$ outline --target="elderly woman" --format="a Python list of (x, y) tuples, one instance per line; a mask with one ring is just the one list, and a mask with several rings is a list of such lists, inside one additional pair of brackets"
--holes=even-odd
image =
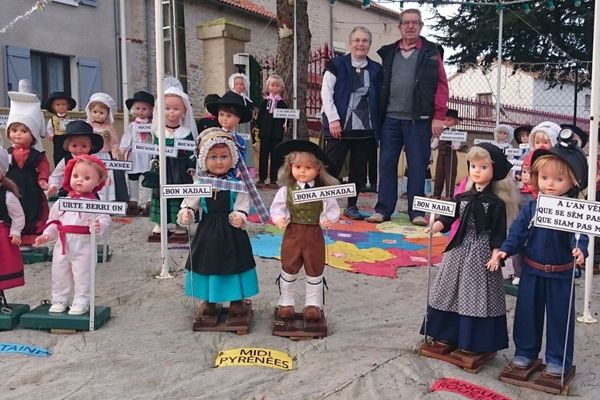
[[(321, 93), (323, 105), (322, 122), (325, 141), (325, 151), (330, 163), (330, 170), (333, 176), (338, 177), (343, 164), (349, 151), (350, 155), (349, 182), (356, 183), (357, 195), (360, 189), (364, 188), (366, 179), (366, 167), (369, 156), (377, 147), (377, 139), (380, 126), (378, 115), (382, 66), (367, 57), (373, 37), (366, 27), (358, 26), (351, 31), (349, 38), (350, 54), (333, 58), (324, 75)], [(347, 217), (357, 220), (364, 219), (357, 207), (357, 197), (348, 198), (348, 206), (344, 212)]]

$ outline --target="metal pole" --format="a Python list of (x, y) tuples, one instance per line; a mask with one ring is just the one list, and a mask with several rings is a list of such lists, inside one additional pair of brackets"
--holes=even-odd
[(120, 0), (120, 8), (119, 10), (121, 38), (120, 44), (121, 56), (122, 89), (123, 120), (123, 129), (125, 130), (129, 123), (129, 114), (127, 110), (125, 102), (128, 97), (128, 71), (127, 67), (126, 32), (125, 5), (125, 0)]
[(427, 273), (426, 302), (426, 306), (424, 322), (424, 327), (423, 331), (424, 335), (424, 343), (428, 343), (427, 331), (428, 319), (428, 311), (430, 296), (430, 280), (432, 264), (432, 246), (433, 226), (435, 222), (436, 214), (432, 212), (430, 216), (429, 227), (429, 233), (428, 260)]
[[(162, 0), (155, 0), (154, 4), (155, 10), (155, 38), (156, 60), (156, 108), (157, 112), (154, 116), (157, 122), (156, 127), (159, 140), (159, 175), (160, 187), (166, 184), (165, 128), (164, 115), (164, 91), (163, 87), (164, 71), (163, 21)], [(161, 246), (161, 271), (157, 278), (174, 278), (169, 272), (167, 240), (167, 200), (160, 194), (160, 201)]]
[(576, 125), (577, 120), (577, 116), (578, 96), (578, 73), (579, 67), (577, 63), (575, 65), (575, 71), (574, 92), (574, 99), (573, 120), (573, 125)]
[[(297, 68), (298, 57), (297, 53), (298, 49), (297, 42), (297, 1), (298, 0), (294, 1), (294, 6), (293, 10), (294, 14), (293, 19), (293, 27), (294, 33), (293, 40), (294, 44), (293, 59), (293, 107), (296, 111), (298, 109), (297, 76), (298, 75)], [(293, 123), (293, 140), (297, 139), (297, 126), (298, 120), (294, 118)]]
[(501, 79), (502, 55), (503, 21), (503, 8), (499, 8), (499, 27), (498, 40), (497, 63), (497, 77), (496, 100), (496, 126), (500, 125), (500, 118), (501, 96)]
[(90, 227), (90, 251), (91, 255), (90, 282), (90, 298), (89, 321), (89, 331), (94, 331), (95, 325), (95, 274), (97, 262), (97, 243), (96, 239), (95, 222)]

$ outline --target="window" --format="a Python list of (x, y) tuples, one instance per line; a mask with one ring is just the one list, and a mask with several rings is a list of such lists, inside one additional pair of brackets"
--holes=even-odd
[(476, 96), (477, 105), (476, 114), (477, 118), (492, 118), (493, 114), (494, 107), (493, 102), (493, 97), (492, 93), (478, 93)]
[(60, 3), (72, 6), (77, 7), (79, 6), (79, 2), (76, 0), (53, 0), (53, 2), (58, 3)]
[(63, 91), (71, 94), (70, 63), (69, 57), (52, 54), (31, 51), (30, 55), (31, 65), (31, 78), (33, 91), (38, 94), (43, 101), (49, 97), (50, 93), (57, 91)]
[(184, 6), (182, 0), (163, 0), (163, 18), (164, 24), (163, 28), (164, 38), (164, 53), (165, 75), (171, 75), (179, 79), (185, 91), (187, 91), (187, 79), (186, 56), (184, 13)]

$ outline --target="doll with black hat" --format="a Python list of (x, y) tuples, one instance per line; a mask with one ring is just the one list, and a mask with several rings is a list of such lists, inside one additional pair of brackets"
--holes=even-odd
[[(152, 130), (144, 127), (151, 125), (154, 105), (154, 96), (147, 92), (143, 91), (139, 91), (125, 101), (127, 107), (134, 119), (126, 128), (120, 142), (120, 153), (121, 159), (132, 161), (132, 170), (127, 172), (129, 200), (128, 205), (128, 214), (135, 215), (139, 212), (138, 204), (139, 198), (139, 178), (146, 172), (150, 170), (151, 155), (132, 150), (134, 143), (141, 143), (152, 144)], [(148, 216), (150, 204), (146, 205), (147, 214)]]
[[(437, 138), (432, 140), (432, 149), (438, 148), (438, 154), (436, 160), (436, 164), (434, 182), (433, 198), (440, 198), (445, 185), (446, 190), (446, 196), (450, 198), (454, 196), (454, 191), (457, 173), (457, 166), (458, 160), (456, 152), (460, 147), (462, 142), (458, 141), (441, 141)], [(448, 109), (443, 121), (445, 129), (451, 128), (459, 124), (464, 119), (459, 116), (457, 109)]]
[(514, 218), (517, 211), (517, 192), (515, 184), (509, 173), (512, 166), (500, 148), (490, 143), (482, 143), (472, 147), (466, 155), (468, 172), (466, 191), (452, 198), (456, 205), (456, 216), (439, 216), (430, 229), (434, 233), (448, 231), (455, 220), (461, 221), (457, 232), (446, 247), (441, 265), (432, 287), (426, 317), (420, 332), (428, 336), (422, 348), (424, 354), (434, 356), (424, 351), (439, 349), (443, 354), (455, 351), (470, 362), (468, 368), (475, 369), (494, 355), (496, 351), (508, 347), (505, 298), (502, 273), (496, 266), (486, 265), (506, 237), (507, 227)]
[(277, 315), (280, 319), (289, 320), (295, 318), (295, 288), (300, 270), (304, 265), (306, 280), (306, 298), (303, 313), (304, 322), (323, 320), (324, 287), (325, 243), (321, 226), (327, 228), (331, 226), (339, 219), (340, 209), (335, 199), (328, 199), (300, 204), (294, 204), (292, 200), (292, 192), (298, 190), (338, 184), (337, 180), (326, 169), (327, 159), (322, 149), (314, 143), (304, 140), (293, 140), (279, 144), (277, 150), (284, 161), (278, 172), (278, 183), (281, 187), (276, 194), (270, 208), (271, 219), (281, 229), (285, 229), (281, 249), (282, 270), (278, 279), (280, 292)]
[[(544, 314), (546, 319), (546, 340), (545, 359), (547, 366), (542, 374), (559, 381), (562, 375), (568, 376), (572, 371), (574, 340), (574, 317), (568, 319), (574, 260), (578, 264), (582, 264), (587, 256), (588, 237), (582, 234), (578, 241), (573, 233), (533, 226), (533, 219), (536, 214), (536, 201), (531, 201), (521, 212), (510, 228), (508, 236), (492, 260), (496, 264), (502, 259), (512, 255), (524, 248), (525, 253), (516, 306), (513, 333), (516, 350), (515, 355), (510, 365), (512, 369), (526, 370), (540, 367), (541, 362), (538, 357), (542, 344), (542, 336), (544, 329)], [(557, 144), (549, 149), (538, 149), (533, 153), (531, 175), (532, 182), (542, 194), (576, 199), (581, 191), (587, 187), (587, 158), (575, 142), (572, 131), (563, 129), (559, 135)], [(574, 306), (571, 302), (570, 316), (574, 316)], [(565, 350), (565, 335), (568, 329), (568, 336)]]
[(62, 187), (65, 167), (69, 160), (77, 156), (84, 154), (95, 154), (101, 150), (104, 144), (103, 138), (94, 132), (92, 126), (86, 122), (81, 120), (75, 120), (67, 124), (64, 134), (56, 136), (54, 140), (54, 145), (59, 145), (66, 151), (66, 156), (59, 161), (49, 178), (49, 182), (48, 197), (53, 196), (58, 193), (61, 198), (68, 194)]
[[(74, 109), (77, 103), (72, 97), (65, 92), (60, 91), (51, 93), (50, 97), (46, 101), (43, 106), (52, 115), (47, 124), (46, 131), (48, 138), (51, 140), (65, 133), (66, 126), (69, 121), (68, 116), (68, 112)], [(69, 153), (63, 149), (63, 145), (58, 145), (54, 143), (53, 161), (55, 166)]]

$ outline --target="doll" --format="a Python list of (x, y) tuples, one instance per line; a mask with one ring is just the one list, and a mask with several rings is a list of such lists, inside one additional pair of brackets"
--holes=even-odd
[(505, 296), (501, 270), (485, 265), (506, 237), (507, 227), (516, 215), (517, 191), (513, 180), (509, 173), (512, 167), (500, 148), (490, 143), (482, 143), (472, 147), (466, 155), (469, 176), (465, 192), (454, 197), (457, 206), (455, 217), (440, 216), (433, 224), (431, 232), (447, 232), (456, 218), (460, 219), (460, 224), (457, 232), (446, 247), (441, 266), (432, 287), (427, 312), (427, 317), (421, 329), (422, 334), (427, 322), (427, 335), (434, 339), (436, 345), (456, 347), (467, 353), (490, 353), (508, 347)]
[(529, 139), (530, 133), (533, 127), (529, 125), (524, 125), (516, 128), (515, 129), (513, 133), (514, 139), (514, 141), (517, 145), (529, 143)]
[(257, 183), (257, 187), (266, 187), (265, 182), (268, 176), (270, 182), (267, 187), (273, 188), (277, 188), (276, 180), (277, 172), (282, 161), (277, 158), (275, 148), (283, 139), (287, 120), (283, 119), (275, 119), (273, 114), (276, 108), (280, 108), (284, 109), (288, 107), (286, 103), (281, 96), (285, 88), (283, 79), (278, 75), (271, 75), (267, 81), (267, 89), (269, 94), (264, 100), (260, 107), (256, 120), (255, 129), (258, 130), (258, 136), (260, 140), (259, 179)]
[[(165, 139), (167, 147), (174, 147), (177, 139), (190, 140), (196, 140), (197, 135), (196, 126), (193, 116), (193, 111), (188, 96), (179, 87), (173, 86), (166, 89), (164, 93), (164, 110), (154, 110), (154, 114), (162, 111), (165, 116)], [(177, 150), (177, 157), (166, 157), (166, 166), (167, 184), (188, 184), (193, 183), (193, 176), (195, 169), (195, 161), (193, 157), (193, 152), (184, 150)], [(187, 243), (187, 230), (176, 222), (182, 199), (167, 199), (167, 209), (161, 211), (167, 213), (167, 223), (176, 224), (173, 232), (170, 236), (169, 241)], [(161, 236), (160, 213), (160, 192), (154, 188), (151, 199), (150, 220), (155, 224), (151, 234), (148, 239), (151, 243), (160, 241)], [(159, 144), (158, 128), (153, 124), (154, 144)]]
[(52, 196), (58, 193), (60, 197), (65, 197), (67, 194), (62, 185), (66, 163), (74, 157), (84, 154), (94, 154), (100, 151), (104, 145), (104, 141), (102, 137), (94, 132), (92, 126), (86, 122), (81, 120), (76, 120), (68, 123), (64, 133), (55, 137), (53, 143), (66, 150), (66, 156), (59, 161), (49, 178), (49, 182), (48, 197)]
[(208, 316), (214, 316), (218, 313), (217, 303), (230, 301), (229, 314), (233, 316), (243, 315), (248, 311), (244, 299), (259, 293), (255, 263), (249, 238), (245, 230), (249, 207), (249, 196), (246, 184), (230, 174), (231, 170), (239, 163), (239, 155), (234, 137), (218, 128), (209, 128), (203, 132), (198, 148), (198, 175), (216, 178), (230, 185), (230, 190), (216, 188), (211, 198), (198, 198), (188, 197), (183, 200), (179, 214), (181, 224), (189, 224), (193, 219), (196, 211), (200, 211), (200, 221), (191, 243), (190, 257), (186, 265), (187, 272), (186, 279), (185, 294), (203, 300), (199, 312), (195, 319), (199, 320)]
[(510, 147), (514, 146), (512, 141), (514, 133), (514, 129), (512, 126), (504, 124), (499, 124), (494, 130), (493, 135), (494, 133), (494, 140), (497, 145), (502, 148)]
[[(53, 92), (44, 104), (44, 108), (52, 115), (47, 124), (46, 132), (49, 139), (54, 141), (54, 138), (64, 134), (68, 121), (68, 111), (70, 111), (76, 107), (76, 101), (65, 92)], [(53, 156), (54, 166), (56, 167), (63, 158), (68, 155), (68, 152), (64, 149), (62, 145), (58, 145), (53, 142)]]
[[(151, 155), (131, 150), (133, 143), (152, 143), (152, 136), (151, 129), (144, 131), (139, 131), (138, 126), (141, 124), (146, 124), (151, 123), (154, 104), (154, 96), (144, 91), (137, 91), (133, 97), (126, 100), (126, 106), (134, 118), (125, 131), (121, 139), (120, 145), (121, 159), (132, 161), (132, 170), (127, 172), (128, 180), (128, 190), (129, 194), (128, 213), (134, 215), (138, 213), (139, 187), (139, 179), (142, 174), (150, 170)], [(149, 212), (149, 204), (147, 204), (145, 209)]]
[[(570, 311), (571, 319), (567, 321), (569, 310), (569, 297), (571, 292), (573, 260), (578, 264), (582, 264), (587, 256), (588, 237), (582, 234), (577, 243), (573, 233), (537, 227), (532, 222), (536, 212), (536, 201), (531, 201), (520, 213), (511, 227), (507, 238), (490, 262), (497, 265), (500, 260), (524, 249), (524, 264), (518, 292), (513, 329), (513, 336), (516, 349), (511, 365), (518, 368), (529, 368), (537, 358), (542, 345), (542, 336), (544, 329), (544, 313), (547, 321), (545, 360), (547, 365), (544, 374), (557, 377), (568, 373), (572, 367), (574, 342), (574, 301)], [(547, 195), (576, 198), (581, 191), (587, 187), (587, 160), (585, 154), (579, 149), (570, 131), (568, 136), (561, 134), (558, 144), (550, 149), (539, 149), (534, 152), (532, 159), (531, 180), (540, 192)], [(569, 332), (565, 360), (563, 356), (566, 328)]]
[(281, 250), (282, 270), (278, 278), (280, 293), (278, 304), (278, 317), (284, 319), (294, 319), (295, 311), (295, 286), (300, 270), (304, 264), (306, 279), (306, 300), (302, 315), (305, 321), (317, 321), (323, 319), (324, 287), (325, 242), (320, 225), (329, 228), (339, 219), (340, 210), (335, 198), (300, 204), (292, 204), (292, 191), (314, 187), (326, 186), (338, 184), (337, 180), (327, 172), (325, 166), (327, 162), (326, 156), (319, 146), (309, 141), (294, 140), (280, 144), (277, 151), (285, 158), (283, 164), (278, 173), (278, 183), (282, 186), (277, 192), (270, 209), (272, 221), (281, 229), (285, 229)]
[(216, 127), (220, 127), (217, 117), (211, 114), (208, 110), (207, 106), (208, 104), (219, 100), (220, 96), (216, 94), (208, 94), (205, 96), (204, 103), (205, 113), (203, 117), (196, 121), (198, 132), (202, 132), (209, 128)]
[(39, 100), (35, 94), (19, 91), (21, 92), (8, 92), (11, 102), (6, 132), (9, 140), (13, 145), (8, 151), (11, 156), (11, 161), (6, 176), (17, 184), (19, 189), (21, 205), (25, 214), (25, 226), (22, 231), (22, 235), (30, 235), (39, 234), (48, 216), (49, 209), (47, 199), (43, 190), (48, 190), (49, 164), (42, 146), (40, 133), (43, 129), (43, 118)]
[[(254, 105), (249, 96), (250, 86), (250, 82), (247, 75), (240, 73), (235, 73), (229, 76), (228, 82), (230, 90), (242, 97), (244, 105), (252, 112)], [(235, 127), (236, 135), (236, 139), (239, 141), (241, 137), (244, 142), (244, 161), (250, 166), (252, 166), (251, 162), (253, 162), (253, 150), (251, 138), (251, 119), (246, 122), (242, 121)]]
[(22, 258), (19, 249), (21, 242), (21, 232), (25, 224), (25, 215), (18, 198), (19, 192), (17, 185), (5, 176), (9, 166), (9, 156), (6, 150), (0, 147), (0, 253), (2, 256), (2, 261), (0, 264), (0, 307), (7, 307), (7, 302), (4, 294), (4, 290), (24, 285), (24, 271)]
[[(35, 245), (40, 246), (52, 240), (57, 240), (54, 246), (52, 264), (52, 304), (49, 309), (49, 313), (62, 313), (66, 311), (71, 292), (74, 294), (68, 314), (73, 315), (83, 315), (89, 311), (90, 299), (90, 261), (92, 252), (90, 236), (90, 229), (94, 229), (97, 234), (103, 234), (110, 223), (111, 219), (109, 215), (84, 213), (69, 211), (59, 211), (59, 203), (55, 202), (51, 210), (47, 225), (42, 235), (36, 238)], [(102, 161), (94, 156), (86, 155), (80, 155), (70, 160), (66, 165), (63, 186), (68, 192), (68, 198), (97, 200), (96, 194), (102, 187), (108, 178), (108, 173)]]
[[(454, 196), (454, 190), (457, 172), (457, 167), (458, 159), (456, 153), (462, 143), (458, 141), (440, 141), (436, 138), (432, 140), (432, 149), (438, 148), (438, 154), (436, 160), (436, 164), (434, 182), (433, 198), (440, 199), (444, 185), (446, 188), (446, 196), (450, 198)], [(458, 115), (458, 111), (453, 109), (448, 109), (444, 121), (444, 127), (450, 128), (459, 124), (462, 119)], [(434, 144), (439, 141), (439, 145)]]

